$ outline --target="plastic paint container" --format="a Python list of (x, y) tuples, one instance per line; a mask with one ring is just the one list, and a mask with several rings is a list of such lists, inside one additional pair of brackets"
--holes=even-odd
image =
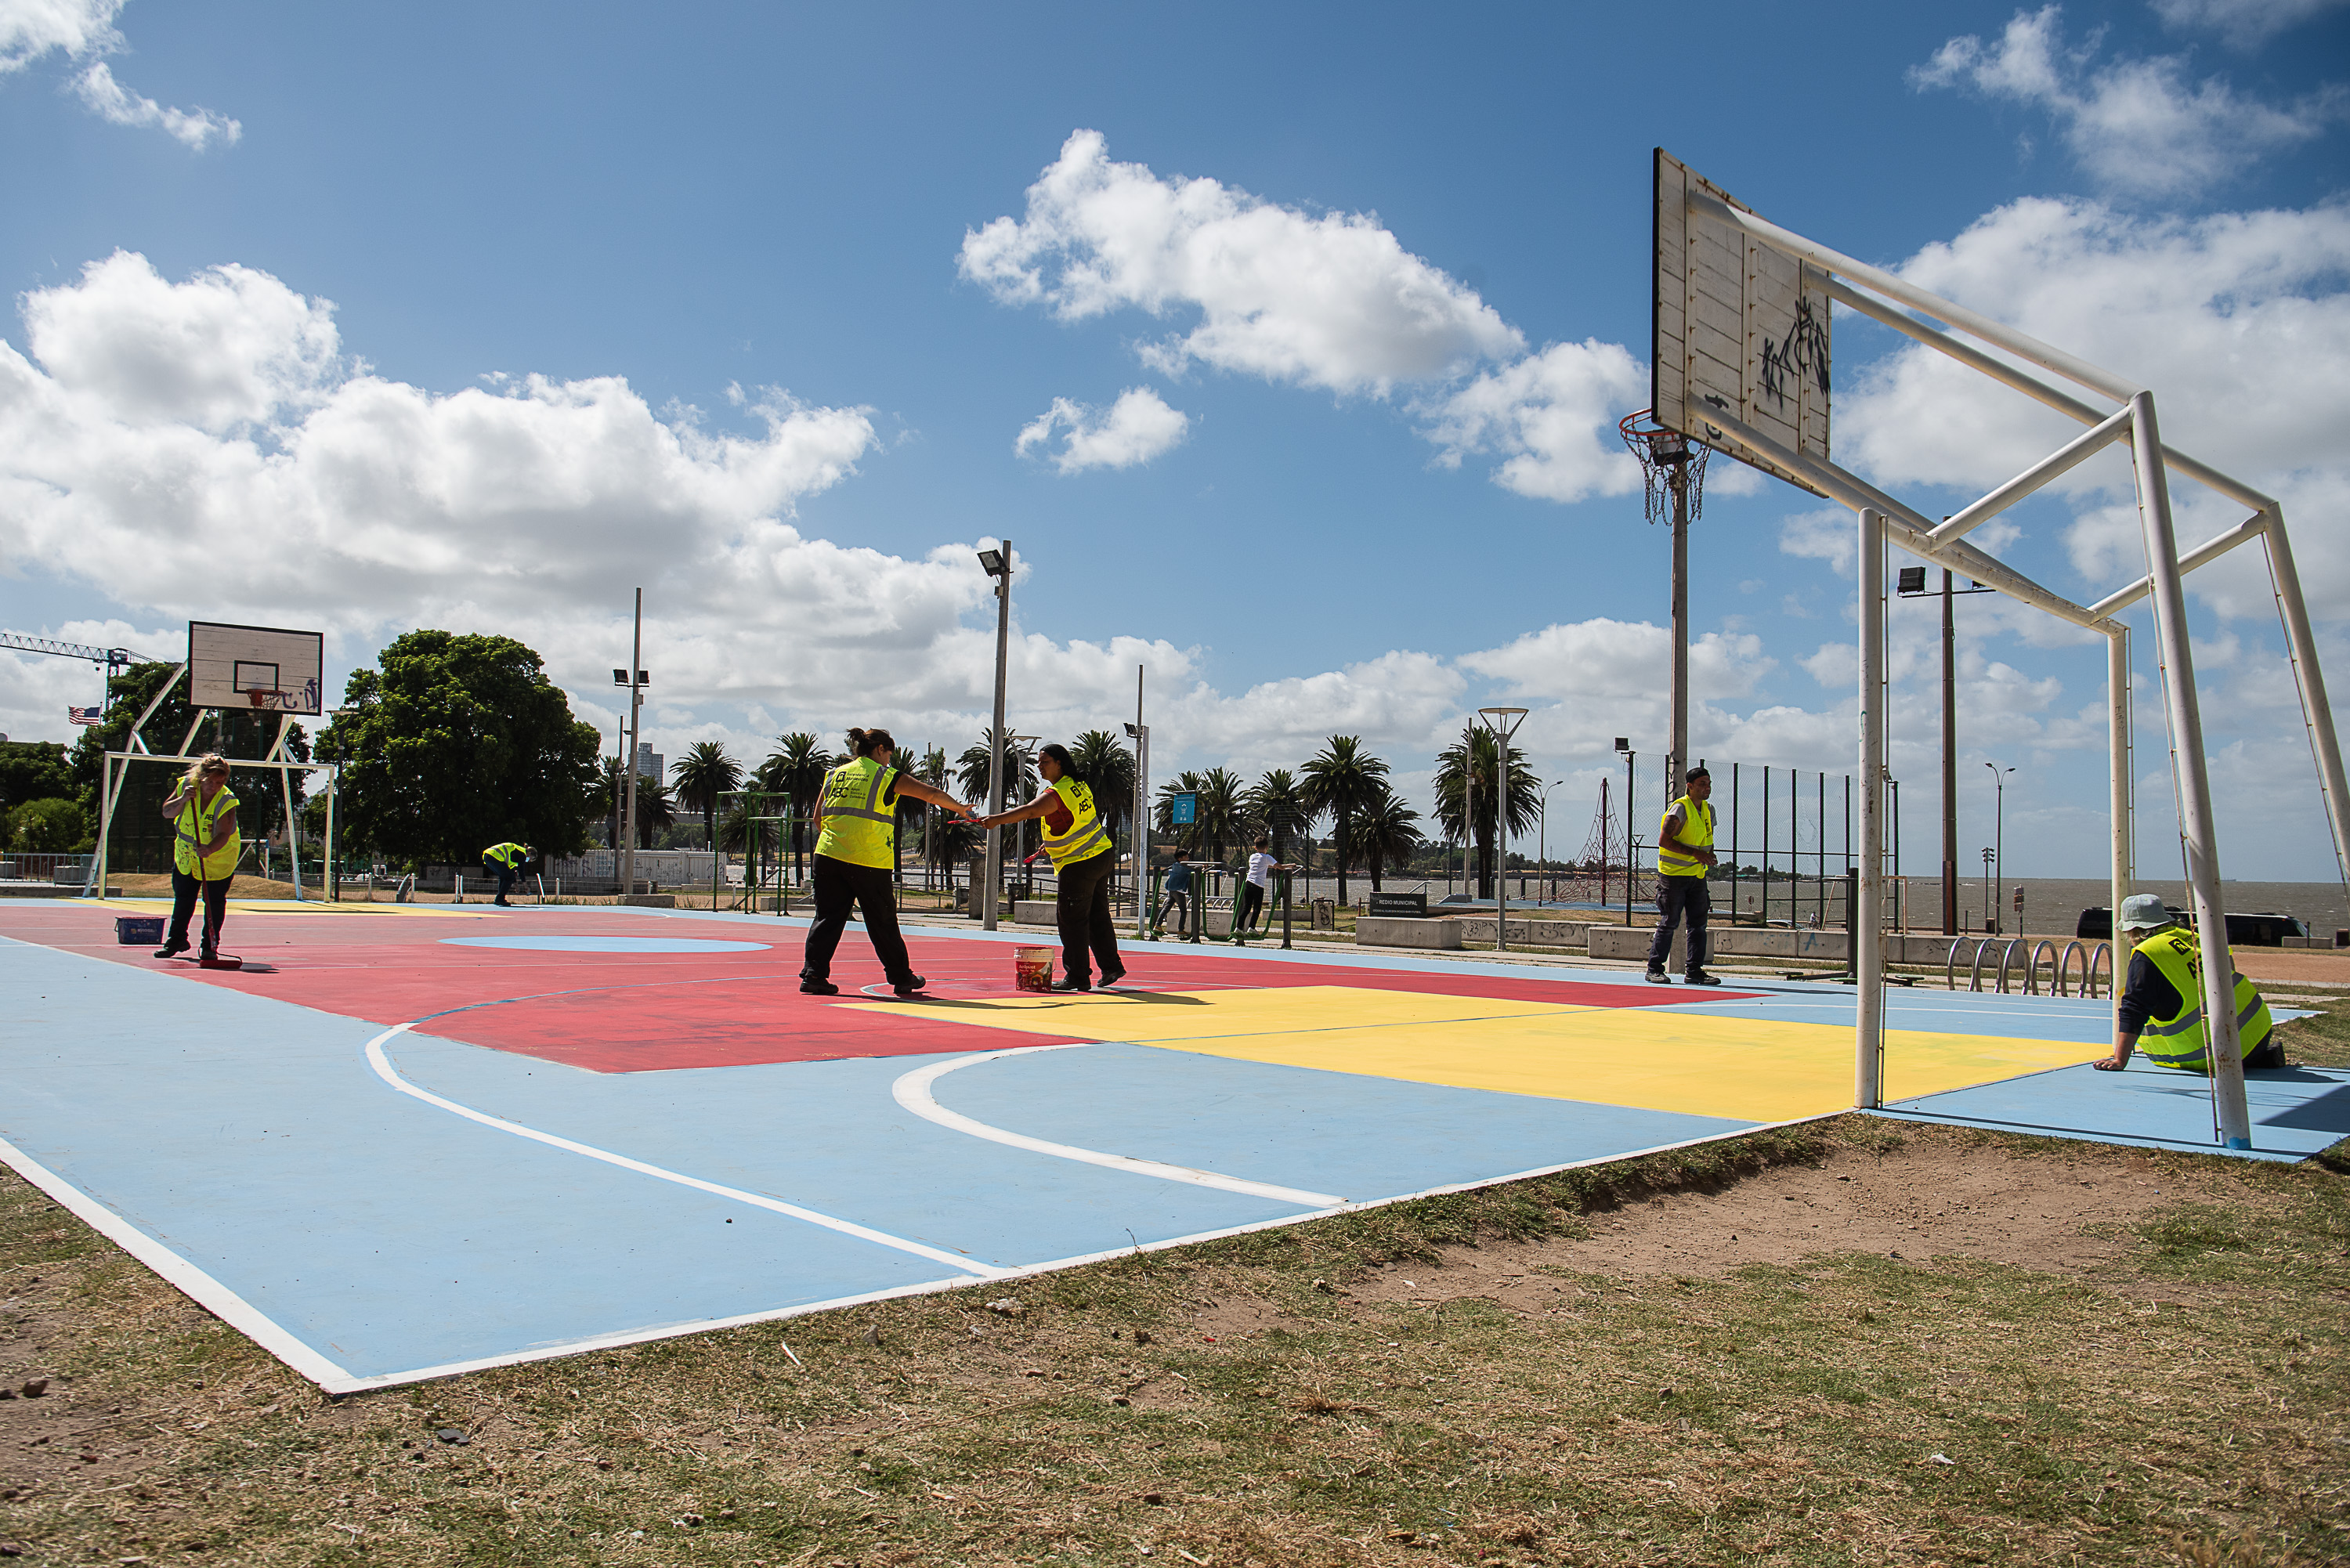
[(1055, 949), (1048, 947), (1023, 946), (1015, 949), (1015, 988), (1021, 992), (1050, 992)]

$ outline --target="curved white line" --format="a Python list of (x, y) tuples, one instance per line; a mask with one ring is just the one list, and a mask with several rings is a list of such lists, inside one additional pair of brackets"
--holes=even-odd
[(388, 1059), (384, 1044), (413, 1028), (413, 1021), (392, 1027), (366, 1044), (365, 1054), (377, 1075), (397, 1091), (478, 1124), (640, 1174), (756, 1207), (877, 1244), (948, 1264), (964, 1272), (962, 1277), (968, 1281), (1011, 1277), (1013, 1271), (982, 1263), (972, 1259), (756, 1193), (713, 1183), (497, 1117), (432, 1093), (402, 1078)]
[(1343, 1197), (1253, 1181), (1196, 1168), (1054, 1143), (980, 1122), (940, 1106), (931, 1087), (942, 1075), (966, 1067), (1013, 1056), (1085, 1047), (1094, 1043), (1079, 1043), (1012, 1048), (962, 1057), (923, 1067), (900, 1076), (892, 1085), (893, 1097), (904, 1109), (936, 1124), (971, 1136), (1037, 1153), (1158, 1179), (1283, 1201), (1317, 1210), (1344, 1205)]

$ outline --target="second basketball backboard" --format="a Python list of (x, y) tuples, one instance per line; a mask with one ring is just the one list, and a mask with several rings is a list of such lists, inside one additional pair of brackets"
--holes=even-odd
[(317, 632), (192, 621), (189, 629), (190, 701), (195, 708), (249, 708), (316, 716), (322, 711), (323, 635)]
[(1711, 213), (1712, 202), (1747, 213), (1751, 210), (1659, 147), (1654, 153), (1654, 281), (1651, 405), (1656, 421), (1817, 494), (1812, 483), (1705, 425), (1706, 411), (1716, 410), (1793, 451), (1827, 462), (1829, 456), (1831, 368), (1830, 304), (1824, 274), (1761, 243)]

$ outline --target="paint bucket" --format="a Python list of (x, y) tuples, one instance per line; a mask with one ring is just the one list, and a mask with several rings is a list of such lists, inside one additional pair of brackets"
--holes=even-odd
[(118, 917), (116, 920), (118, 943), (121, 945), (151, 945), (160, 943), (163, 939), (165, 921), (162, 917)]
[(1055, 950), (1049, 947), (1023, 946), (1015, 949), (1015, 988), (1021, 992), (1050, 992)]

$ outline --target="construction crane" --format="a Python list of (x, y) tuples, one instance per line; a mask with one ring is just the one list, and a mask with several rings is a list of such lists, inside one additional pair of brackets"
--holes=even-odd
[(130, 664), (152, 662), (141, 655), (123, 648), (102, 648), (0, 630), (0, 649), (47, 654), (86, 660), (103, 667), (107, 673), (109, 691), (112, 677), (121, 668)]

